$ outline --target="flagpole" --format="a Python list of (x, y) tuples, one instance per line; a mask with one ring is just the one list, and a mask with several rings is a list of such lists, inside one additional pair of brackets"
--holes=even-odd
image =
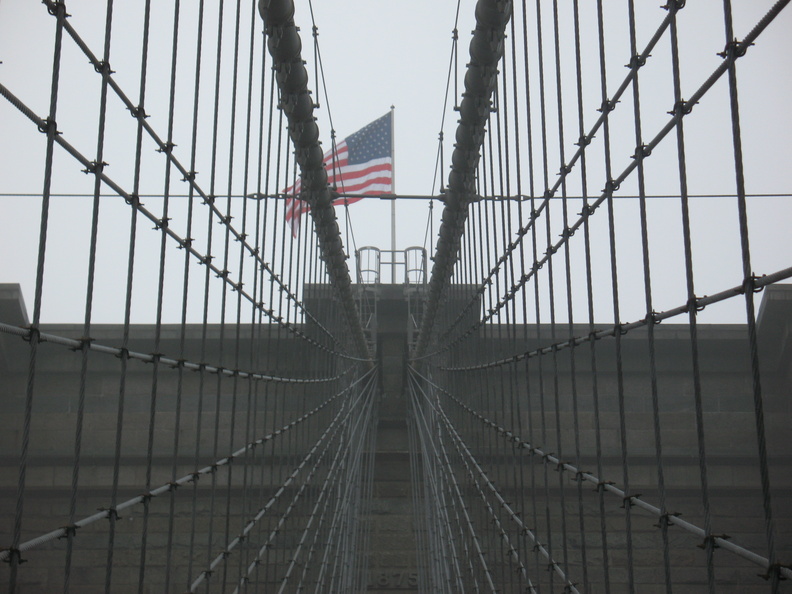
[[(392, 253), (391, 257), (392, 283), (396, 284), (396, 267), (395, 263), (396, 255), (396, 201), (395, 198), (391, 201), (391, 249)], [(391, 146), (392, 172), (391, 193), (395, 194), (396, 190), (395, 181), (395, 142), (394, 133), (395, 127), (394, 123), (395, 111), (395, 106), (391, 104)]]

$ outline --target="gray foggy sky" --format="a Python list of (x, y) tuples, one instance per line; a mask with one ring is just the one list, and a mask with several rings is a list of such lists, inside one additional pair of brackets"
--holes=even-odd
[[(341, 3), (317, 2), (313, 4), (331, 111), (315, 76), (309, 4), (298, 0), (295, 20), (301, 29), (311, 88), (321, 104), (317, 114), (324, 147), (330, 146), (330, 115), (339, 140), (395, 107), (396, 192), (426, 195), (439, 185), (434, 175), (441, 116), (445, 114), (445, 180), (456, 126), (452, 76), (450, 104), (443, 106), (457, 3), (367, 0)], [(792, 51), (792, 11), (786, 10), (738, 63), (747, 191), (751, 193), (791, 193), (791, 188), (792, 70), (784, 65)], [(30, 308), (33, 293), (41, 198), (4, 195), (41, 193), (45, 137), (5, 99), (0, 99), (0, 219), (4, 222), (0, 243), (0, 282), (20, 282)], [(0, 5), (0, 81), (43, 118), (48, 111), (54, 22), (42, 4), (25, 0), (4, 0)], [(82, 319), (91, 198), (55, 198), (52, 205), (43, 319), (54, 321), (76, 321)], [(685, 120), (691, 194), (734, 194), (727, 86), (725, 76)], [(703, 198), (692, 201), (697, 294), (709, 294), (739, 284), (741, 276), (734, 199)], [(64, 43), (58, 127), (68, 141), (91, 158), (95, 153), (100, 78), (71, 40)], [(725, 42), (719, 1), (690, 2), (679, 14), (683, 96), (691, 94), (717, 66)], [(119, 321), (128, 224), (128, 207), (119, 198), (102, 199), (98, 268), (102, 290), (94, 320)], [(659, 310), (685, 302), (678, 200), (652, 200), (650, 230)], [(761, 275), (790, 266), (792, 197), (748, 199), (754, 269)], [(171, 3), (155, 2), (153, 6), (147, 108), (151, 125), (164, 137), (167, 130), (167, 106), (173, 11)], [(180, 159), (188, 163), (197, 18), (196, 3), (182, 1), (174, 137)], [(136, 101), (140, 71), (142, 2), (116, 3), (110, 61), (120, 86)], [(668, 35), (664, 36), (641, 74), (644, 137), (651, 138), (665, 123), (673, 103)], [(131, 187), (135, 124), (116, 96), (109, 97), (106, 171), (125, 188)], [(200, 104), (198, 180), (204, 189), (211, 186), (208, 145), (218, 5), (206, 2), (204, 89)], [(577, 137), (571, 2), (559, 2), (566, 155), (572, 154)], [(618, 201), (620, 260), (626, 290), (640, 296), (640, 262), (636, 201)], [(389, 203), (369, 199), (349, 207), (355, 246), (389, 247)], [(598, 116), (599, 86), (594, 4), (582, 1), (585, 122), (588, 129)], [(629, 55), (625, 2), (605, 1), (610, 89), (622, 81)], [(435, 225), (426, 242), (427, 201), (398, 203), (398, 247), (418, 245), (433, 251), (441, 205), (435, 202)], [(668, 138), (647, 162), (647, 193), (677, 194), (676, 145)], [(97, 55), (102, 55), (105, 13), (97, 2), (69, 1), (70, 21)], [(93, 178), (80, 172), (81, 166), (56, 146), (53, 193), (92, 194)], [(625, 100), (612, 115), (614, 172), (628, 165), (634, 147), (631, 101)], [(544, 42), (550, 120), (548, 169), (553, 179), (559, 168), (555, 116), (556, 110), (551, 30), (546, 29)], [(220, 123), (228, 127), (234, 3), (226, 2)], [(144, 173), (140, 193), (162, 194), (163, 162), (150, 141), (144, 145)], [(666, 14), (656, 3), (638, 2), (638, 48), (643, 46)], [(773, 3), (736, 1), (735, 34), (741, 38)], [(475, 3), (463, 1), (460, 8), (458, 73), (461, 88)], [(142, 278), (154, 275), (158, 234), (150, 231), (139, 244)], [(219, 141), (214, 194), (227, 193), (229, 134)], [(589, 192), (595, 196), (604, 185), (600, 150), (593, 146), (589, 162)], [(740, 304), (730, 304), (707, 313), (703, 321), (740, 321)], [(241, 180), (242, 149), (236, 149), (232, 194), (255, 189)], [(247, 77), (249, 29), (241, 32), (240, 72)], [(135, 318), (143, 322), (154, 291), (142, 289)], [(538, 90), (534, 85), (529, 94), (533, 103), (534, 145), (538, 152)], [(597, 274), (607, 278), (605, 246), (594, 264)], [(522, 142), (527, 146), (525, 92), (521, 90)], [(536, 73), (536, 40), (529, 40), (529, 65)], [(236, 137), (240, 148), (246, 122), (238, 114)], [(537, 161), (535, 194), (543, 194), (541, 167)], [(625, 320), (640, 317), (641, 297), (633, 311), (626, 307)], [(552, 2), (542, 2), (546, 27), (550, 25)], [(179, 226), (184, 205), (173, 205), (174, 224)], [(171, 192), (186, 193), (186, 185), (175, 177)], [(635, 183), (625, 183), (619, 194), (634, 195)], [(346, 218), (339, 208), (340, 227), (347, 244)], [(573, 175), (568, 194), (579, 195), (580, 188)], [(249, 28), (250, 7), (244, 7), (243, 26)], [(261, 22), (255, 14), (255, 35), (260, 35)], [(528, 178), (527, 163), (522, 163), (523, 178)]]

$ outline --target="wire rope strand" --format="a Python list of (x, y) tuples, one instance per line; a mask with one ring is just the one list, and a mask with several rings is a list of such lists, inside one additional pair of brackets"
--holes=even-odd
[(27, 373), (24, 402), (24, 412), (15, 505), (15, 514), (11, 546), (9, 550), (9, 561), (10, 567), (8, 583), (9, 594), (14, 594), (17, 590), (18, 567), (23, 561), (19, 548), (22, 536), (22, 527), (26, 487), (31, 428), (35, 390), (35, 379), (38, 360), (38, 333), (41, 316), (44, 281), (44, 269), (48, 231), (53, 162), (54, 144), (57, 133), (56, 119), (60, 84), (63, 26), (66, 16), (65, 5), (61, 2), (47, 4), (50, 14), (56, 17), (49, 108), (46, 131), (47, 137), (39, 230), (34, 297), (30, 345), (27, 361)]

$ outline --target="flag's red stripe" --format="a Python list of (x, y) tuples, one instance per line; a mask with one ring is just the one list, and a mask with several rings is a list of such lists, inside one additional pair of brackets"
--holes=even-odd
[(392, 172), (392, 164), (388, 163), (383, 163), (362, 169), (358, 171), (342, 171), (340, 175), (335, 176), (331, 175), (328, 176), (328, 181), (332, 184), (335, 180), (336, 183), (343, 182), (353, 182), (358, 179), (377, 172)]
[[(376, 177), (366, 181), (365, 183), (355, 184), (346, 184), (343, 189), (343, 193), (356, 194), (363, 193), (366, 189), (376, 185), (383, 185), (389, 188), (392, 181), (391, 177)], [(388, 190), (376, 188), (380, 191), (375, 193), (382, 193), (388, 191)], [(338, 191), (342, 191), (340, 187)]]

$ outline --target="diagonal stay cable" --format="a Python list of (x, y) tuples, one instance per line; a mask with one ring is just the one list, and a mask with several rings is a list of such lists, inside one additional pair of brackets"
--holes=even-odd
[[(182, 181), (189, 183), (191, 189), (200, 195), (205, 203), (216, 215), (220, 224), (225, 226), (236, 241), (240, 243), (252, 258), (253, 257), (261, 268), (268, 273), (286, 295), (303, 313), (335, 342), (338, 340), (308, 311), (300, 300), (273, 270), (270, 264), (263, 260), (258, 250), (247, 241), (247, 236), (235, 229), (230, 220), (215, 204), (216, 195), (206, 194), (196, 181), (196, 172), (188, 169), (178, 160), (174, 153), (175, 143), (164, 141), (147, 121), (148, 115), (142, 105), (135, 105), (129, 98), (112, 76), (113, 72), (108, 64), (98, 58), (91, 50), (68, 20), (64, 20), (64, 29), (85, 55), (97, 73), (101, 74), (132, 116), (155, 143), (158, 151), (164, 154), (169, 162), (183, 175)], [(33, 121), (33, 112), (29, 110), (21, 110)], [(57, 4), (49, 0), (44, 2), (49, 7)], [(259, 194), (245, 195), (257, 198)], [(133, 194), (139, 200), (142, 196)], [(10, 101), (16, 106), (21, 109), (17, 103)], [(46, 132), (40, 125), (39, 130)]]
[[(278, 591), (280, 593), (284, 592), (294, 569), (298, 563), (298, 559), (304, 545), (309, 532), (323, 499), (328, 494), (328, 485), (340, 478), (344, 469), (344, 463), (338, 463), (352, 451), (357, 458), (362, 454), (366, 431), (356, 432), (361, 425), (366, 426), (370, 425), (375, 399), (373, 393), (376, 383), (372, 381), (364, 389), (366, 400), (364, 404), (349, 407), (353, 410), (362, 409), (355, 419), (350, 433), (357, 436), (357, 441), (348, 438), (343, 445), (337, 449), (322, 485), (320, 494), (315, 503), (297, 546), (292, 554), (290, 563), (285, 573)], [(247, 575), (251, 573), (256, 564), (255, 560), (248, 568)], [(360, 470), (360, 464), (356, 463), (352, 467)], [(265, 546), (270, 545), (268, 540)], [(309, 482), (307, 479), (303, 486)]]
[[(87, 526), (119, 512), (198, 480), (203, 476), (215, 474), (219, 468), (229, 466), (234, 459), (259, 446), (269, 442), (287, 433), (292, 429), (306, 421), (325, 408), (339, 397), (347, 393), (374, 372), (372, 368), (345, 389), (331, 396), (307, 413), (276, 430), (243, 446), (229, 455), (183, 476), (177, 480), (169, 482), (155, 489), (125, 501), (112, 508), (103, 508), (97, 513), (77, 521), (71, 526), (62, 527), (22, 543), (15, 549), (21, 553), (27, 551), (64, 536), (70, 531)], [(0, 561), (6, 561), (11, 555), (10, 549), (2, 549), (0, 553)]]
[[(524, 274), (487, 313), (483, 318), (452, 341), (443, 340), (444, 348), (425, 356), (431, 356), (447, 350), (492, 318), (533, 276), (583, 225), (586, 220), (610, 197), (614, 197), (620, 186), (638, 167), (638, 163), (651, 156), (652, 152), (683, 118), (691, 113), (693, 108), (727, 71), (737, 59), (743, 57), (748, 48), (788, 4), (790, 0), (779, 0), (740, 42), (735, 42), (741, 51), (726, 51), (720, 56), (724, 59), (687, 100), (677, 103), (669, 112), (672, 116), (647, 144), (637, 148), (628, 164), (616, 178), (607, 180), (599, 198), (586, 206), (577, 221), (563, 230), (559, 241), (550, 247), (544, 257), (535, 261), (530, 271)], [(546, 188), (543, 200), (537, 208), (531, 211), (529, 221), (516, 232), (516, 237), (506, 248), (455, 320), (446, 330), (442, 338), (446, 339), (451, 332), (465, 317), (469, 310), (477, 304), (478, 298), (511, 255), (521, 244), (523, 239), (547, 206), (565, 177), (572, 169), (604, 120), (604, 112), (586, 136), (578, 142), (580, 146), (569, 162), (561, 167), (559, 178), (552, 187)], [(612, 98), (598, 109), (603, 112), (615, 109), (617, 100), (634, 78), (636, 72), (644, 64), (649, 51), (656, 43), (656, 38), (667, 26), (667, 17), (643, 52), (629, 62), (630, 71)]]
[(0, 322), (0, 332), (18, 336), (27, 341), (35, 339), (39, 342), (45, 342), (66, 347), (72, 350), (78, 350), (85, 349), (126, 359), (134, 359), (147, 363), (152, 363), (156, 360), (161, 364), (174, 368), (181, 368), (192, 371), (202, 371), (229, 377), (283, 383), (293, 383), (300, 384), (332, 382), (349, 372), (350, 368), (340, 374), (331, 377), (315, 378), (299, 378), (270, 375), (250, 370), (233, 369), (180, 359), (176, 359), (157, 354), (132, 351), (124, 347), (117, 347), (99, 344), (91, 339), (75, 339), (36, 331), (35, 334), (31, 328), (24, 328)]
[[(497, 593), (497, 589), (492, 579), (492, 573), (486, 559), (486, 553), (481, 547), (481, 538), (474, 528), (473, 521), (469, 513), (469, 507), (465, 502), (465, 498), (460, 488), (444, 448), (442, 452), (445, 463), (441, 465), (441, 472), (449, 479), (455, 495), (465, 520), (466, 527), (476, 553), (476, 557), (491, 591)], [(426, 450), (426, 441), (431, 445), (433, 457), (439, 459), (440, 453), (432, 440), (433, 432), (429, 427), (424, 415), (416, 416), (416, 420), (423, 420), (424, 430), (419, 432), (424, 450)], [(417, 403), (417, 392), (413, 381), (409, 386), (412, 393), (412, 402), (414, 410), (419, 410)], [(434, 410), (434, 408), (427, 395), (421, 391), (423, 397)], [(476, 590), (480, 589), (477, 584)]]
[[(455, 404), (487, 427), (496, 432), (499, 436), (540, 459), (544, 465), (553, 466), (560, 470), (571, 472), (577, 479), (592, 483), (599, 490), (613, 494), (622, 502), (642, 509), (658, 517), (663, 522), (677, 526), (703, 539), (707, 535), (703, 529), (671, 513), (663, 513), (661, 509), (643, 500), (639, 494), (628, 495), (613, 482), (604, 480), (589, 472), (583, 471), (573, 464), (568, 463), (522, 439), (517, 433), (496, 423), (470, 407), (448, 391), (439, 386), (413, 368), (411, 368), (414, 374), (431, 385)], [(768, 559), (720, 536), (711, 536), (716, 546), (727, 550), (766, 569), (770, 569)], [(780, 574), (788, 579), (792, 579), (792, 569), (785, 567), (779, 567)]]
[[(247, 292), (243, 290), (241, 284), (235, 283), (231, 278), (228, 270), (222, 270), (212, 263), (212, 257), (203, 254), (194, 247), (191, 238), (184, 238), (167, 226), (167, 222), (159, 218), (141, 203), (139, 197), (126, 191), (102, 170), (97, 173), (98, 177), (119, 196), (153, 223), (158, 230), (164, 227), (165, 233), (183, 249), (190, 253), (234, 291), (238, 291), (247, 301), (278, 325), (316, 347), (323, 350), (329, 349), (307, 335), (299, 329), (299, 325), (286, 322), (271, 309), (266, 309), (263, 302), (258, 302)], [(37, 126), (40, 131), (46, 132), (50, 124), (47, 120), (43, 120), (22, 102), (4, 85), (0, 82), (0, 94), (6, 98)], [(62, 134), (57, 133), (54, 140), (91, 172), (95, 169), (95, 165), (64, 138)], [(262, 265), (263, 269), (270, 272), (272, 279), (280, 286), (285, 286), (277, 274), (273, 273), (269, 265)], [(356, 360), (369, 360), (366, 358), (354, 357), (343, 352), (331, 351), (338, 356)], [(319, 323), (318, 325), (336, 344), (339, 340)], [(313, 317), (310, 313), (305, 312), (309, 319)]]
[[(247, 522), (239, 535), (229, 542), (222, 552), (215, 557), (206, 570), (202, 571), (192, 584), (189, 591), (193, 592), (210, 577), (216, 567), (228, 557), (234, 549), (242, 543), (258, 523), (262, 519), (298, 476), (316, 454), (323, 442), (327, 439), (327, 444), (309, 473), (312, 476), (339, 430), (343, 427), (361, 399), (368, 394), (375, 376), (373, 372), (375, 368), (371, 368), (365, 373), (351, 386), (343, 392), (348, 392), (352, 387), (367, 377), (367, 383), (363, 388), (360, 394), (352, 405), (345, 408), (341, 408), (303, 458), (270, 498), (260, 509), (256, 515)], [(278, 530), (285, 518), (281, 517), (279, 524), (273, 529), (267, 542), (260, 550), (257, 557), (257, 561), (269, 547), (269, 543)], [(297, 496), (299, 496), (310, 481), (310, 477), (301, 486)], [(250, 574), (258, 563), (254, 562), (247, 568)], [(286, 512), (289, 513), (293, 507), (293, 501)]]
[[(693, 299), (685, 304), (662, 312), (653, 312), (648, 316), (639, 320), (628, 323), (622, 323), (592, 332), (585, 336), (573, 337), (563, 341), (550, 344), (532, 350), (520, 352), (510, 356), (492, 361), (470, 366), (453, 367), (449, 366), (435, 366), (447, 371), (467, 371), (497, 367), (518, 362), (522, 360), (551, 353), (562, 349), (579, 346), (584, 343), (618, 335), (623, 335), (633, 330), (652, 324), (658, 324), (665, 320), (693, 311), (701, 311), (710, 305), (744, 294), (746, 290), (745, 283), (739, 285), (714, 294)], [(792, 267), (771, 274), (752, 277), (751, 281), (755, 291), (759, 291), (766, 287), (792, 277)]]
[[(452, 524), (449, 517), (448, 508), (453, 507), (458, 524), (462, 525), (457, 506), (444, 503), (442, 482), (437, 475), (435, 465), (428, 464), (428, 460), (439, 460), (440, 456), (434, 438), (439, 438), (439, 433), (431, 429), (424, 410), (419, 404), (419, 400), (415, 382), (411, 380), (408, 384), (410, 392), (410, 402), (415, 430), (417, 434), (417, 440), (421, 447), (420, 454), (424, 460), (424, 468), (423, 477), (431, 497), (427, 496), (427, 500), (434, 502), (435, 514), (435, 530), (428, 530), (430, 536), (434, 536), (436, 531), (442, 530), (446, 535), (442, 544), (446, 544), (452, 551), (453, 564), (459, 591), (465, 590), (452, 530)], [(441, 464), (440, 468), (445, 478), (453, 471), (446, 464)], [(478, 540), (471, 522), (467, 528), (474, 540)], [(470, 552), (467, 543), (462, 542), (463, 549), (469, 559)], [(488, 573), (487, 564), (483, 563), (482, 568)], [(464, 500), (459, 502), (464, 508)], [(475, 580), (475, 576), (471, 573), (471, 577)]]
[(535, 550), (544, 556), (549, 565), (549, 569), (556, 573), (565, 583), (565, 592), (580, 593), (559, 564), (555, 561), (545, 545), (541, 543), (533, 530), (527, 527), (517, 511), (508, 503), (478, 462), (463, 440), (439, 403), (432, 404), (429, 398), (417, 382), (416, 377), (423, 379), (442, 393), (447, 393), (411, 366), (411, 379), (425, 399), (442, 420), (452, 438), (469, 475), (476, 486), (480, 496), (484, 502), (493, 521), (500, 531), (500, 537), (509, 547), (509, 554), (518, 562), (518, 569), (528, 581), (530, 591), (535, 589), (526, 575), (526, 567), (511, 544), (508, 537), (492, 507), (481, 488), (479, 481), (475, 476), (476, 473), (498, 501), (498, 505), (507, 513), (512, 521), (519, 529), (521, 534), (528, 536), (534, 544)]

